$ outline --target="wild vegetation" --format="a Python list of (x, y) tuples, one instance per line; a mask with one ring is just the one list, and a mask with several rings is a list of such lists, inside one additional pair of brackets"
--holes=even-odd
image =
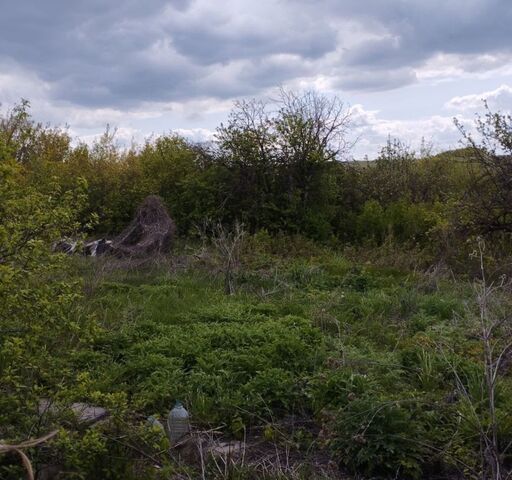
[[(283, 92), (276, 106), (254, 101), (237, 103), (226, 124), (219, 127), (215, 143), (198, 146), (172, 134), (126, 149), (116, 146), (114, 131), (108, 130), (94, 145), (75, 144), (65, 130), (34, 122), (25, 101), (1, 115), (0, 127), (0, 478), (15, 479), (25, 474), (28, 458), (38, 478), (232, 478), (459, 478), (506, 479), (512, 464), (512, 420), (510, 254), (510, 170), (512, 163), (512, 118), (491, 112), (477, 121), (475, 132), (460, 131), (466, 148), (434, 155), (425, 150), (417, 153), (391, 138), (374, 162), (347, 162), (350, 113), (341, 102), (318, 95)], [(52, 244), (59, 239), (117, 235), (129, 223), (139, 203), (150, 194), (161, 196), (176, 224), (179, 236), (171, 255), (141, 260), (108, 256), (87, 258), (52, 252)], [(191, 413), (195, 450), (170, 448), (166, 436), (146, 422), (150, 415), (163, 419), (178, 398)], [(107, 408), (109, 417), (91, 427), (80, 424), (67, 407), (77, 401)], [(58, 430), (56, 435), (41, 445), (25, 448), (25, 466), (16, 450), (4, 448)], [(236, 453), (217, 455), (209, 446), (233, 440), (242, 441)], [(52, 401), (51, 413), (38, 410), (42, 398)]]

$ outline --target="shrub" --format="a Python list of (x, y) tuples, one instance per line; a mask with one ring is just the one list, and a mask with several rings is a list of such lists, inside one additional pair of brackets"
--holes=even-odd
[(51, 242), (78, 229), (77, 213), (83, 200), (83, 189), (63, 192), (56, 186), (53, 195), (41, 193), (25, 183), (19, 166), (8, 160), (0, 161), (0, 386), (0, 435), (4, 438), (21, 438), (29, 432), (33, 421), (34, 405), (39, 395), (53, 393), (59, 389), (59, 383), (67, 384), (73, 376), (65, 359), (77, 345), (86, 344), (90, 341), (95, 330), (95, 323), (79, 308), (80, 284), (66, 277), (67, 259), (50, 251)]
[(361, 398), (356, 398), (337, 414), (333, 430), (333, 437), (330, 442), (331, 447), (339, 457), (344, 465), (356, 474), (363, 473), (370, 476), (375, 475), (393, 478), (420, 478), (422, 470), (422, 465), (427, 461), (429, 452), (425, 444), (426, 428), (421, 418), (418, 406), (413, 402), (388, 401), (365, 396)]

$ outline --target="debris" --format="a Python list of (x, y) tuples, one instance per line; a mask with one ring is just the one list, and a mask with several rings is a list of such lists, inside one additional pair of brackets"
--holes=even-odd
[(168, 416), (167, 422), (168, 430), (169, 437), (172, 445), (174, 445), (178, 442), (185, 436), (190, 432), (189, 414), (180, 401), (177, 401), (175, 405), (170, 412)]
[(102, 238), (82, 244), (81, 242), (65, 239), (60, 240), (53, 245), (53, 251), (71, 254), (79, 252), (86, 256), (98, 256), (108, 253), (112, 253), (120, 257), (146, 257), (159, 254), (166, 253), (170, 250), (174, 238), (175, 226), (161, 198), (155, 195), (147, 196), (138, 208), (135, 217), (122, 233), (113, 240)]
[(59, 252), (69, 254), (71, 254), (75, 252), (77, 248), (78, 243), (79, 242), (66, 239), (62, 239), (54, 243), (52, 249), (55, 252)]
[(151, 416), (147, 418), (146, 425), (151, 429), (162, 434), (162, 435), (166, 435), (166, 433), (164, 425), (154, 416)]
[(102, 238), (98, 240), (92, 241), (84, 245), (83, 250), (84, 255), (89, 256), (97, 256), (112, 251), (113, 247), (113, 242)]
[(125, 256), (145, 257), (150, 255), (169, 252), (174, 238), (175, 228), (174, 223), (170, 217), (164, 204), (160, 197), (153, 195), (146, 198), (138, 208), (135, 217), (122, 233), (113, 241), (113, 250), (116, 255)]

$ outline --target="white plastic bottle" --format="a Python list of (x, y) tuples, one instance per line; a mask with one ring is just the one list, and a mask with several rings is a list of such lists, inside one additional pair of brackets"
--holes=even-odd
[(167, 420), (168, 431), (171, 444), (172, 445), (176, 444), (179, 440), (189, 433), (190, 429), (189, 418), (189, 414), (183, 406), (180, 401), (177, 401), (174, 407), (169, 413)]
[(163, 433), (165, 436), (165, 431), (164, 427), (160, 421), (154, 416), (149, 416), (146, 422), (146, 425), (151, 429), (156, 432)]

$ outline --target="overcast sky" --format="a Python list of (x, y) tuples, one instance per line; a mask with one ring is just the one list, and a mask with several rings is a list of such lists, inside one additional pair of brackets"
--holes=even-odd
[(451, 119), (455, 116), (470, 120), (481, 107), (481, 98), (487, 98), (492, 109), (512, 110), (512, 0), (199, 0), (16, 0), (4, 2), (0, 16), (0, 100), (4, 109), (23, 97), (31, 101), (35, 118), (61, 125), (68, 124), (73, 137), (90, 139), (109, 123), (117, 127), (120, 142), (175, 130), (196, 140), (207, 139), (226, 116), (235, 98), (269, 96), (279, 86), (295, 89), (316, 89), (326, 94), (339, 96), (353, 111), (353, 133), (361, 138), (354, 152), (355, 157), (374, 156), (389, 134), (416, 146), (423, 135), (439, 149), (457, 146), (458, 136)]

